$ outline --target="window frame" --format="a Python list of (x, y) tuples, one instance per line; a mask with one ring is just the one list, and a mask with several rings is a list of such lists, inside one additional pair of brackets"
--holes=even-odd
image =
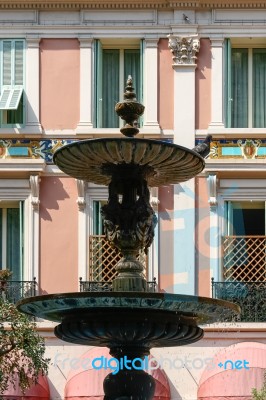
[(29, 179), (19, 179), (15, 178), (8, 179), (0, 178), (0, 201), (8, 202), (9, 201), (23, 201), (24, 206), (23, 233), (24, 237), (23, 244), (23, 261), (22, 259), (23, 268), (21, 276), (21, 280), (26, 281), (32, 281), (35, 276), (38, 283), (39, 275), (39, 211), (33, 205), (33, 197)]
[[(119, 85), (118, 89), (119, 93), (119, 97), (118, 101), (123, 101), (123, 94), (125, 90), (124, 67), (124, 61), (125, 57), (124, 55), (126, 50), (139, 50), (140, 56), (140, 93), (137, 93), (137, 100), (141, 102), (143, 101), (143, 60), (144, 56), (143, 51), (143, 40), (138, 38), (125, 40), (121, 39), (109, 38), (99, 38), (95, 39), (95, 43), (93, 57), (93, 63), (94, 67), (93, 72), (94, 77), (93, 81), (97, 83), (94, 85), (93, 100), (93, 127), (97, 129), (114, 129), (121, 128), (124, 123), (119, 117), (119, 126), (115, 127), (101, 127), (102, 123), (102, 112), (101, 108), (98, 104), (100, 100), (96, 99), (99, 97), (99, 92), (94, 88), (98, 87), (100, 92), (102, 89), (101, 81), (99, 84), (98, 75), (99, 73), (102, 74), (102, 57), (103, 59), (102, 50), (119, 50)], [(99, 56), (101, 60), (99, 64)], [(101, 119), (101, 122), (98, 120)], [(134, 81), (133, 84), (134, 87)]]
[[(26, 99), (25, 90), (26, 58), (26, 43), (25, 39), (15, 38), (10, 39), (6, 38), (0, 40), (0, 85), (1, 98), (3, 90), (7, 89), (12, 90), (16, 89), (21, 91), (20, 98), (16, 109), (0, 109), (0, 128), (17, 128), (19, 129), (25, 127), (26, 123)], [(4, 42), (8, 42), (11, 41), (11, 84), (8, 85), (3, 83), (3, 48)], [(23, 46), (22, 49), (22, 65), (23, 69), (22, 76), (22, 84), (15, 84), (15, 42), (21, 42)], [(5, 122), (8, 112), (13, 112), (17, 111), (22, 106), (22, 122), (14, 123), (13, 122), (9, 123)]]
[(221, 178), (219, 182), (219, 188), (217, 196), (218, 201), (217, 214), (218, 218), (216, 230), (213, 234), (217, 236), (217, 245), (215, 261), (215, 265), (218, 269), (217, 271), (213, 271), (213, 275), (217, 281), (223, 281), (223, 270), (222, 268), (223, 264), (222, 237), (226, 236), (227, 228), (227, 220), (225, 217), (225, 206), (226, 202), (231, 201), (239, 202), (244, 201), (266, 201), (266, 190), (265, 179), (228, 179)]
[[(266, 122), (264, 127), (254, 127), (253, 124), (253, 49), (266, 49), (266, 42), (265, 38), (227, 38), (227, 44), (225, 47), (225, 73), (226, 77), (225, 98), (226, 122), (226, 128), (231, 129), (266, 129)], [(232, 118), (230, 102), (234, 100), (231, 97), (231, 75), (230, 71), (232, 70), (232, 49), (247, 49), (248, 55), (248, 118), (248, 125), (245, 127), (232, 127)]]

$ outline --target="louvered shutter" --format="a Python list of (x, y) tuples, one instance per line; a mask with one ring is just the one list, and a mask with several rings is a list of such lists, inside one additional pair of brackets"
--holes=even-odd
[(23, 42), (21, 41), (15, 41), (14, 52), (15, 52), (14, 59), (15, 63), (14, 68), (14, 86), (23, 85), (23, 61), (24, 49)]
[(10, 41), (3, 41), (3, 78), (2, 82), (3, 86), (11, 86), (12, 84), (12, 42)]
[(21, 40), (3, 40), (2, 45), (2, 80), (0, 100), (0, 110), (17, 110), (22, 96), (23, 90), (23, 77), (24, 73), (23, 69), (24, 59), (24, 42)]
[(19, 89), (3, 89), (3, 90), (0, 97), (0, 110), (17, 110), (22, 94), (23, 90), (22, 88), (17, 88)]

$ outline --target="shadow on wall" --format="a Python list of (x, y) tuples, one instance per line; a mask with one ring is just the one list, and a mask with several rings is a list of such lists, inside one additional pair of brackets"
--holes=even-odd
[(59, 210), (59, 201), (62, 201), (70, 197), (66, 190), (64, 186), (59, 177), (46, 177), (42, 178), (40, 188), (40, 215), (42, 219), (48, 221), (52, 221), (51, 215), (48, 210)]

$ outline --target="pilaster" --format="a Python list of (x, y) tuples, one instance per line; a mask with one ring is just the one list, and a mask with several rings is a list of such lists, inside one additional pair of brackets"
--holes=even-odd
[(39, 118), (40, 108), (39, 100), (40, 96), (40, 84), (39, 69), (40, 71), (39, 62), (39, 37), (34, 35), (30, 35), (26, 37), (27, 48), (26, 55), (26, 96), (27, 100), (26, 111), (26, 124), (25, 128), (27, 131), (27, 133), (42, 133), (42, 130)]
[[(169, 35), (169, 47), (172, 53), (174, 76), (174, 143), (190, 148), (195, 147), (195, 73), (197, 53), (199, 51), (200, 43), (197, 35), (181, 36)], [(173, 292), (194, 295), (196, 286), (195, 267), (195, 181), (192, 179), (186, 182), (174, 186), (174, 285)]]
[(76, 129), (76, 133), (80, 134), (84, 133), (85, 134), (93, 127), (92, 120), (92, 47), (93, 39), (90, 37), (79, 37), (80, 47), (80, 120)]
[(145, 41), (144, 66), (144, 74), (143, 78), (144, 86), (144, 102), (145, 106), (144, 121), (143, 128), (151, 130), (155, 133), (159, 133), (160, 129), (158, 121), (158, 61), (158, 38), (146, 38)]
[(211, 123), (209, 124), (209, 128), (224, 128), (223, 115), (223, 86), (224, 82), (223, 69), (223, 38), (211, 38), (211, 58), (212, 62), (211, 69)]
[(207, 180), (209, 196), (209, 200), (208, 200), (210, 207), (210, 224), (209, 229), (210, 235), (210, 269), (211, 277), (213, 277), (215, 281), (220, 281), (219, 270), (219, 251), (218, 253), (219, 247), (219, 221), (217, 209), (218, 202), (217, 199), (217, 191), (218, 181), (216, 173), (212, 173), (208, 175)]

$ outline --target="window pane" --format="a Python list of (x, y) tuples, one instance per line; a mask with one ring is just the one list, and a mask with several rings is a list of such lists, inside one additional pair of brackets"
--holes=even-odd
[(253, 201), (242, 201), (238, 202), (230, 202), (231, 211), (230, 214), (228, 212), (228, 217), (230, 226), (230, 230), (229, 235), (244, 236), (261, 235), (265, 235), (265, 202)]
[(232, 58), (231, 63), (232, 67), (231, 84), (232, 107), (231, 110), (231, 126), (237, 128), (241, 128), (248, 127), (248, 49), (232, 49)]
[(8, 269), (9, 269), (13, 272), (12, 277), (13, 280), (21, 280), (21, 271), (20, 264), (21, 266), (20, 257), (21, 253), (20, 230), (20, 212), (19, 208), (8, 208), (7, 211), (7, 262), (6, 264)]
[(107, 50), (103, 50), (103, 83), (102, 94), (103, 92), (102, 101), (102, 112), (103, 128), (115, 128), (119, 126), (119, 118), (115, 111), (115, 106), (119, 99), (119, 50), (115, 49)]
[(22, 125), (23, 123), (24, 104), (24, 99), (23, 92), (17, 109), (15, 110), (7, 110), (6, 113), (6, 121), (5, 121), (4, 117), (2, 122), (7, 124), (11, 124), (13, 125), (18, 124)]
[(266, 109), (265, 111), (266, 103), (266, 49), (254, 49), (253, 52), (253, 127), (261, 128), (266, 126)]

